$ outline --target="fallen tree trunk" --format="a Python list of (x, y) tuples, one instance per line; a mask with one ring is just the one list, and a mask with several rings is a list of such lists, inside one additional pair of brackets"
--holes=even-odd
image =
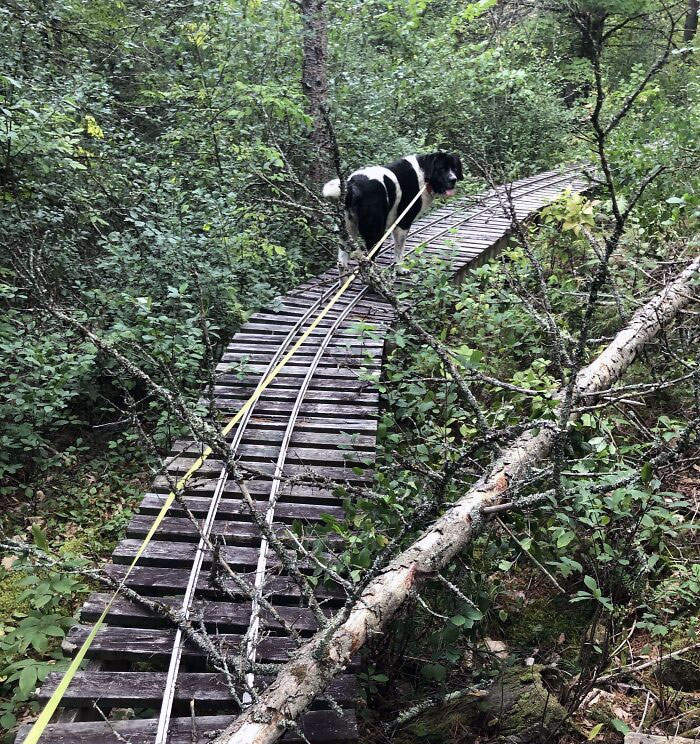
[[(295, 652), (272, 683), (254, 704), (247, 709), (215, 740), (215, 744), (265, 744), (277, 740), (283, 733), (287, 722), (295, 720), (374, 633), (381, 632), (402, 604), (421, 575), (429, 575), (449, 563), (473, 538), (488, 517), (482, 512), (483, 508), (497, 504), (505, 492), (525, 476), (530, 467), (550, 453), (556, 437), (555, 429), (548, 428), (524, 433), (493, 463), (488, 472), (414, 543), (394, 559), (366, 588), (345, 619), (319, 632)], [(620, 378), (642, 348), (684, 307), (695, 299), (693, 281), (700, 269), (700, 256), (636, 313), (630, 322), (595, 360), (578, 374), (574, 388), (574, 402), (592, 393), (609, 387)]]

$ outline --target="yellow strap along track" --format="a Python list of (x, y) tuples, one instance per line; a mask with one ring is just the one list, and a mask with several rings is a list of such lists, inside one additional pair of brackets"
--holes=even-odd
[[(221, 539), (223, 557), (255, 587), (255, 594), (232, 602), (235, 586), (224, 596), (207, 581), (210, 551), (175, 501), (175, 492), (162, 488), (167, 479), (157, 479), (105, 569), (119, 584), (113, 594), (92, 594), (81, 611), (81, 623), (72, 629), (64, 646), (74, 654), (65, 675), (49, 674), (38, 695), (46, 702), (35, 724), (21, 728), (15, 744), (45, 743), (116, 744), (121, 741), (185, 744), (208, 741), (211, 732), (224, 727), (237, 712), (222, 676), (208, 671), (202, 653), (190, 647), (164, 620), (119, 596), (123, 587), (166, 602), (186, 615), (192, 612), (231, 645), (243, 643), (242, 653), (251, 661), (282, 663), (294, 646), (286, 627), (302, 635), (314, 632), (315, 622), (258, 531), (221, 463), (210, 461), (211, 448), (198, 452), (192, 440), (178, 445), (168, 469), (190, 510), (201, 519), (207, 540)], [(231, 438), (231, 452), (260, 474), (248, 487), (272, 530), (295, 521), (320, 523), (324, 514), (343, 519), (342, 500), (317, 481), (371, 483), (378, 400), (374, 379), (381, 373), (382, 341), (359, 339), (350, 329), (356, 322), (372, 324), (379, 335), (390, 327), (393, 311), (365, 287), (355, 288), (356, 272), (339, 283), (330, 271), (279, 299), (279, 307), (258, 312), (239, 330), (224, 355), (216, 388), (216, 408), (232, 415), (220, 434)], [(408, 252), (425, 243), (425, 254), (451, 261), (455, 275), (486, 261), (505, 244), (511, 224), (501, 207), (505, 189), (467, 200), (451, 200), (415, 222), (406, 244)], [(354, 676), (348, 673), (332, 683), (329, 693), (343, 710), (310, 710), (301, 722), (305, 737), (315, 744), (357, 741)], [(528, 218), (568, 188), (577, 191), (588, 187), (578, 167), (528, 177), (509, 186), (519, 220)], [(422, 194), (418, 194), (368, 255), (382, 265), (390, 264), (393, 251), (379, 252), (391, 231)], [(122, 708), (159, 709), (158, 717), (125, 719), (115, 711)], [(59, 706), (77, 713), (74, 720), (49, 723)], [(339, 606), (341, 597), (320, 588), (324, 608)], [(286, 625), (282, 626), (264, 609), (263, 597), (271, 603)], [(250, 674), (248, 681), (260, 690), (269, 680)], [(167, 666), (168, 672), (143, 670), (148, 661)], [(85, 658), (104, 668), (78, 671)], [(231, 363), (243, 367), (240, 374), (230, 374)], [(295, 485), (287, 487), (285, 478), (295, 476)]]

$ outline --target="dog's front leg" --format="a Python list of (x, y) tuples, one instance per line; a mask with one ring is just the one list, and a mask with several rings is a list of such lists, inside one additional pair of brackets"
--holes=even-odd
[(393, 230), (392, 234), (394, 242), (395, 256), (395, 262), (397, 273), (406, 273), (407, 270), (400, 266), (404, 259), (404, 248), (408, 230), (398, 227)]
[(344, 247), (339, 247), (338, 252), (337, 262), (339, 277), (341, 280), (349, 274), (349, 253)]

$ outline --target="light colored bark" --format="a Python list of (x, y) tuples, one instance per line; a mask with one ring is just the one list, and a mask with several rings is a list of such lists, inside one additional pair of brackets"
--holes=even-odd
[[(507, 489), (524, 477), (532, 466), (549, 454), (557, 433), (549, 428), (537, 432), (526, 432), (494, 462), (487, 473), (413, 544), (393, 560), (366, 588), (344, 621), (338, 621), (317, 634), (296, 652), (256, 703), (247, 709), (215, 740), (215, 744), (268, 744), (278, 739), (284, 731), (284, 722), (298, 717), (373, 634), (381, 633), (422, 576), (431, 574), (451, 561), (471, 540), (489, 517), (481, 512), (484, 507), (498, 504)], [(578, 374), (575, 384), (575, 402), (596, 391), (608, 388), (621, 377), (643, 347), (683, 308), (695, 299), (694, 280), (700, 270), (700, 256), (674, 280), (637, 312), (629, 323), (597, 358)]]

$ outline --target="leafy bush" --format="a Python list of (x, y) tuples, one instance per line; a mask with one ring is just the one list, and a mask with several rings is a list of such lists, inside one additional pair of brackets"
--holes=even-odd
[[(15, 599), (18, 608), (0, 625), (0, 694), (4, 699), (0, 701), (0, 726), (8, 731), (15, 725), (17, 708), (32, 699), (36, 688), (50, 671), (61, 671), (68, 664), (59, 647), (62, 638), (75, 621), (69, 609), (75, 606), (76, 598), (87, 590), (85, 583), (69, 573), (50, 570), (38, 570), (33, 567), (33, 562), (20, 559), (14, 562), (10, 571), (0, 567), (0, 585), (6, 585), (8, 576), (21, 577), (11, 585), (20, 589)], [(34, 534), (36, 546), (48, 551), (48, 545), (42, 531), (36, 527)], [(64, 570), (85, 565), (85, 559), (66, 560)], [(30, 704), (32, 711), (38, 708), (37, 701)]]

